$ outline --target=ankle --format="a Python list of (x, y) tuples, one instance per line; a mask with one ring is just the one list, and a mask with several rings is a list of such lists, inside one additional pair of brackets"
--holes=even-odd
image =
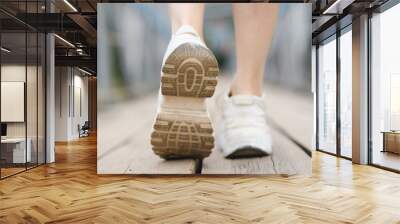
[(238, 95), (247, 95), (262, 96), (262, 85), (259, 84), (261, 83), (251, 84), (252, 83), (248, 84), (243, 82), (242, 83), (234, 81), (231, 85), (230, 88), (230, 94), (231, 96)]
[(196, 27), (191, 25), (185, 24), (183, 24), (179, 26), (174, 30), (172, 30), (172, 34), (173, 36), (188, 35), (196, 37), (200, 37), (203, 41), (203, 33), (201, 29), (196, 29)]

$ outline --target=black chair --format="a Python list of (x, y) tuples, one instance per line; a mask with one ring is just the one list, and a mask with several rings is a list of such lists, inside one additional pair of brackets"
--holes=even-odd
[(82, 137), (87, 137), (89, 134), (90, 125), (89, 121), (85, 121), (85, 122), (80, 128), (80, 125), (78, 125), (79, 134), (79, 138)]

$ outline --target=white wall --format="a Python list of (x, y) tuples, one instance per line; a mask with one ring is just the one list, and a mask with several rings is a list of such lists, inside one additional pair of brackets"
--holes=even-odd
[(1, 109), (2, 107), (1, 114), (1, 122), (25, 122), (24, 114), (25, 90), (25, 82), (7, 82), (1, 81)]
[[(11, 64), (7, 65), (2, 65), (1, 68), (1, 81), (4, 82), (10, 82), (14, 81), (21, 82), (25, 82), (26, 84), (25, 75), (26, 77), (26, 72), (28, 72), (28, 74), (36, 74), (36, 68), (32, 66), (29, 66), (25, 67), (25, 65), (14, 65)], [(25, 137), (25, 126), (26, 126), (25, 122), (7, 122), (7, 136), (10, 137)], [(32, 93), (29, 92), (27, 93), (28, 97), (36, 97), (36, 92)], [(29, 113), (28, 118), (29, 122), (32, 120)], [(7, 108), (2, 108), (3, 111)], [(27, 126), (31, 128), (32, 125)], [(28, 132), (28, 136), (29, 138), (29, 134)]]
[[(31, 145), (29, 146), (31, 149), (32, 161), (36, 162), (36, 158), (39, 159), (38, 163), (43, 163), (45, 158), (44, 154), (45, 146), (45, 117), (44, 106), (45, 106), (44, 74), (41, 66), (25, 66), (25, 64), (5, 64), (1, 66), (1, 82), (24, 82), (26, 89), (26, 101), (19, 102), (23, 104), (22, 107), (17, 108), (13, 108), (3, 105), (4, 101), (2, 103), (2, 114), (6, 111), (13, 113), (22, 113), (23, 118), (22, 121), (12, 122), (7, 122), (7, 137), (12, 138), (19, 138), (27, 136)], [(2, 89), (2, 98), (8, 98), (3, 91), (6, 89)], [(24, 90), (20, 90), (20, 93), (24, 94)], [(24, 116), (26, 111), (26, 121)]]
[[(25, 65), (2, 65), (1, 68), (1, 81), (4, 82), (12, 81), (25, 82), (26, 69)], [(25, 123), (23, 122), (9, 122), (7, 126), (7, 133), (8, 137), (24, 137), (25, 135)], [(28, 66), (28, 71), (32, 69), (33, 68)], [(3, 111), (7, 108), (2, 108)]]
[(74, 79), (73, 87), (74, 91), (72, 97), (75, 101), (70, 103), (75, 105), (72, 109), (71, 107), (72, 114), (71, 125), (72, 129), (70, 135), (71, 133), (72, 138), (78, 138), (79, 136), (78, 127), (77, 129), (78, 124), (83, 125), (85, 121), (88, 121), (88, 80), (87, 76), (84, 77), (80, 75), (81, 73), (77, 76), (75, 72)]
[(70, 82), (69, 68), (65, 67), (56, 67), (55, 72), (55, 141), (68, 141), (68, 128), (69, 106), (69, 99), (68, 90)]
[[(56, 75), (55, 108), (55, 121), (56, 125), (55, 138), (56, 141), (67, 141), (79, 138), (78, 125), (83, 125), (88, 119), (88, 77), (84, 76), (84, 74), (75, 68), (69, 67), (56, 67)], [(81, 112), (80, 114), (79, 106), (81, 106)]]

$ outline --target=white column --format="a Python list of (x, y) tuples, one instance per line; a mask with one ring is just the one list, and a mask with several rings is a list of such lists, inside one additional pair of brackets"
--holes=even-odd
[(313, 106), (314, 104), (313, 113), (313, 129), (312, 146), (313, 146), (312, 150), (315, 150), (316, 148), (316, 143), (317, 139), (316, 138), (317, 134), (317, 130), (316, 128), (318, 124), (317, 125), (316, 117), (318, 116), (317, 113), (317, 104), (316, 106), (317, 98), (316, 100), (317, 95), (316, 92), (317, 94), (316, 77), (317, 73), (316, 69), (317, 69), (316, 52), (317, 50), (315, 45), (312, 45), (311, 54), (311, 91), (313, 95)]
[(47, 64), (46, 71), (46, 116), (46, 163), (51, 163), (55, 161), (55, 147), (54, 143), (55, 123), (55, 54), (54, 34), (47, 34), (46, 39), (46, 50), (47, 48), (46, 57)]
[[(50, 163), (55, 162), (55, 146), (54, 142), (55, 128), (55, 45), (54, 34), (50, 33), (46, 35), (46, 163)], [(46, 1), (46, 12), (54, 12), (54, 6), (51, 1)]]
[(352, 92), (353, 96), (352, 105), (352, 159), (354, 163), (363, 164), (368, 164), (368, 15), (361, 15), (360, 17), (353, 19), (352, 30), (352, 71), (353, 75), (352, 86)]

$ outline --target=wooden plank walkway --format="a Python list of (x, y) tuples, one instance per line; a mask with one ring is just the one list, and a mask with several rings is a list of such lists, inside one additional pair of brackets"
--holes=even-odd
[[(307, 175), (311, 174), (311, 158), (297, 145), (286, 136), (279, 131), (276, 126), (272, 126), (277, 122), (275, 120), (271, 120), (273, 116), (268, 116), (268, 122), (270, 125), (273, 142), (273, 154), (270, 156), (257, 158), (239, 159), (225, 159), (222, 154), (220, 148), (214, 148), (210, 157), (204, 159), (203, 162), (202, 173), (205, 174), (281, 174), (294, 175), (296, 174)], [(208, 102), (208, 106), (214, 125), (218, 125), (218, 121), (220, 118), (219, 105), (222, 105), (222, 99), (228, 87), (229, 80), (222, 76), (213, 98)], [(274, 91), (270, 90), (267, 94), (271, 94), (270, 98), (279, 98), (280, 91)], [(275, 112), (281, 108), (282, 102), (271, 105), (266, 102), (267, 108), (273, 106), (275, 107)], [(285, 98), (285, 100), (290, 100), (290, 98)], [(288, 114), (288, 112), (283, 112), (283, 114)], [(294, 112), (292, 112), (292, 116), (294, 116)], [(289, 101), (288, 104), (293, 103)]]
[(152, 95), (140, 98), (134, 101), (125, 103), (117, 106), (111, 110), (98, 113), (98, 174), (193, 174), (195, 173), (195, 160), (185, 160), (165, 161), (153, 153), (150, 142), (150, 136), (157, 105), (157, 96), (153, 93)]
[(202, 170), (202, 174), (277, 174), (285, 174), (290, 175), (301, 174), (305, 175), (311, 172), (311, 159), (293, 143), (284, 136), (275, 130), (272, 130), (272, 138), (274, 139), (273, 152), (272, 156), (243, 159), (225, 159), (222, 154), (220, 148), (215, 148), (210, 156), (203, 160)]
[[(119, 105), (108, 111), (100, 111), (98, 115), (98, 174), (192, 174), (196, 173), (209, 174), (283, 174), (292, 175), (296, 174), (307, 175), (311, 174), (311, 159), (302, 149), (280, 131), (272, 126), (271, 130), (274, 143), (272, 156), (258, 158), (242, 159), (225, 159), (219, 148), (214, 148), (212, 154), (202, 161), (197, 161), (188, 159), (182, 160), (165, 161), (154, 154), (151, 149), (150, 140), (150, 135), (157, 104), (157, 97), (155, 93), (137, 100)], [(218, 113), (218, 109), (215, 105), (222, 95), (227, 85), (227, 80), (222, 79), (213, 98), (208, 101), (209, 109), (213, 119), (215, 122)], [(278, 122), (270, 120), (272, 124)], [(285, 100), (290, 100), (290, 98), (285, 98)], [(270, 119), (275, 116), (269, 116)]]

